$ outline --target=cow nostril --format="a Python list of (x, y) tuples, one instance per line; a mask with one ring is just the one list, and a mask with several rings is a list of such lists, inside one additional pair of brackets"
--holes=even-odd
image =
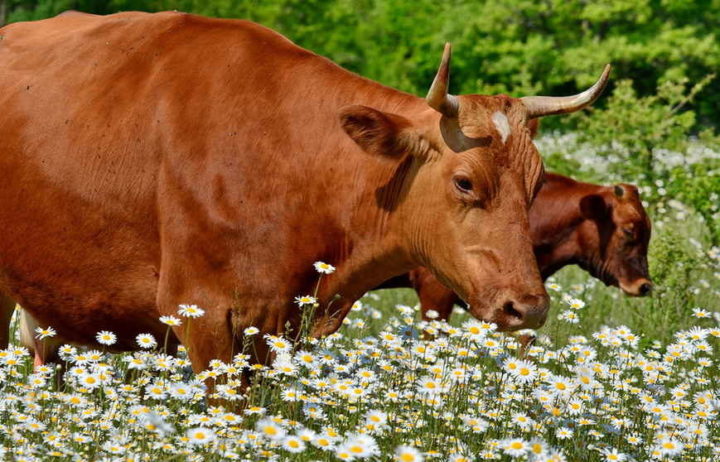
[(644, 283), (640, 286), (639, 291), (640, 295), (644, 296), (649, 294), (652, 290), (652, 284), (648, 282)]
[(514, 307), (514, 303), (511, 301), (507, 301), (503, 306), (503, 310), (505, 314), (509, 316), (514, 317), (521, 320), (523, 317), (522, 313), (519, 311)]

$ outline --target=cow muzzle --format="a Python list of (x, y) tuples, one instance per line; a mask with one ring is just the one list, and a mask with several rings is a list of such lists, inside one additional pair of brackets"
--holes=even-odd
[(651, 294), (653, 288), (653, 284), (649, 279), (645, 278), (640, 278), (630, 283), (623, 281), (619, 281), (619, 286), (623, 292), (630, 296), (640, 297), (647, 296)]
[(546, 293), (539, 295), (528, 295), (517, 297), (507, 299), (501, 306), (494, 317), (499, 330), (503, 331), (525, 329), (536, 329), (542, 327), (546, 320), (549, 307), (549, 298)]

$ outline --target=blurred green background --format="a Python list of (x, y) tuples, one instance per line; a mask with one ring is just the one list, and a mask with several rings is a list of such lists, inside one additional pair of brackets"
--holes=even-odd
[[(251, 19), (281, 32), (300, 45), (330, 58), (344, 67), (390, 86), (423, 96), (436, 70), (444, 41), (451, 41), (455, 48), (452, 89), (456, 93), (505, 93), (515, 96), (530, 94), (569, 94), (592, 83), (606, 62), (614, 65), (613, 83), (630, 77), (639, 97), (655, 94), (659, 85), (667, 81), (699, 81), (716, 71), (720, 62), (720, 45), (716, 39), (720, 16), (720, 0), (691, 1), (683, 0), (495, 0), (491, 1), (475, 0), (273, 0), (3, 0), (7, 22), (43, 19), (68, 9), (104, 14), (125, 10), (177, 10), (218, 17)], [(715, 112), (720, 102), (720, 80), (709, 81), (701, 97), (686, 107), (695, 111), (697, 123), (692, 130), (719, 124)], [(574, 119), (554, 118), (549, 125), (562, 128), (559, 124), (574, 124)]]

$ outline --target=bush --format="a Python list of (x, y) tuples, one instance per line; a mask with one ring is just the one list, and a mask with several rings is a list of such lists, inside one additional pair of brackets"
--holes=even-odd
[[(639, 97), (651, 95), (666, 81), (699, 81), (720, 66), (720, 44), (715, 37), (720, 11), (704, 2), (629, 0), (609, 0), (599, 3), (580, 0), (549, 0), (541, 2), (525, 0), (454, 0), (443, 2), (428, 0), (278, 0), (271, 2), (252, 0), (9, 0), (9, 21), (41, 19), (71, 8), (101, 14), (124, 10), (177, 10), (213, 16), (251, 19), (282, 32), (300, 45), (315, 51), (364, 76), (418, 95), (424, 95), (434, 75), (445, 40), (453, 42), (456, 51), (453, 64), (452, 90), (457, 93), (570, 94), (592, 83), (606, 62), (614, 63), (614, 81), (633, 77)], [(711, 81), (702, 98), (690, 105), (702, 126), (717, 126), (715, 110), (720, 103), (720, 81)], [(562, 116), (548, 123), (555, 127), (569, 122)]]

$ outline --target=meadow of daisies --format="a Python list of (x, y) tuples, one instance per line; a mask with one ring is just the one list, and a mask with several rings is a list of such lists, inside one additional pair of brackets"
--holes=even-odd
[[(34, 366), (29, 352), (17, 343), (0, 353), (0, 453), (4, 460), (26, 461), (37, 460), (169, 461), (190, 460), (289, 460), (448, 461), (493, 460), (565, 461), (720, 460), (720, 380), (716, 350), (720, 347), (720, 249), (711, 246), (701, 220), (687, 207), (668, 198), (654, 203), (651, 213), (654, 223), (651, 266), (658, 289), (651, 299), (629, 299), (575, 269), (566, 269), (547, 282), (553, 305), (548, 325), (536, 333), (537, 341), (525, 349), (517, 338), (495, 332), (494, 326), (472, 319), (459, 307), (450, 322), (420, 322), (414, 294), (408, 290), (373, 292), (358, 301), (340, 331), (324, 339), (305, 339), (297, 346), (280, 337), (263, 337), (275, 353), (275, 361), (266, 366), (248, 363), (252, 339), (260, 335), (255, 328), (246, 330), (246, 349), (229, 364), (215, 361), (207, 371), (194, 376), (182, 348), (176, 357), (165, 354), (164, 340), (147, 334), (137, 336), (138, 352), (115, 355), (104, 353), (117, 339), (113, 332), (99, 332), (94, 348), (61, 347), (62, 365)], [(177, 315), (162, 318), (165, 325), (188, 325), (204, 314), (201, 306), (179, 306)], [(310, 316), (314, 307), (312, 294), (298, 294), (297, 309)], [(319, 279), (332, 272), (332, 262), (316, 265)], [(53, 326), (44, 326), (35, 333), (42, 340), (54, 336)], [(217, 383), (211, 401), (206, 400), (205, 381)], [(252, 385), (244, 391), (239, 388), (243, 373), (252, 376)], [(643, 185), (644, 194), (657, 194), (662, 184)], [(545, 150), (553, 150), (553, 139), (543, 141)]]

